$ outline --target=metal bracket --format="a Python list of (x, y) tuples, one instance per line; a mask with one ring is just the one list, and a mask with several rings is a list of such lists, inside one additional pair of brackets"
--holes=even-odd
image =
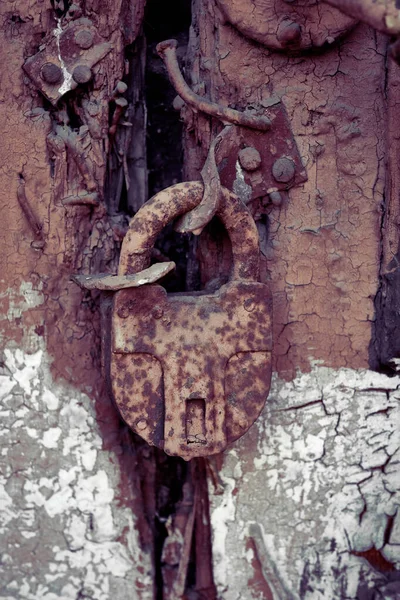
[(63, 30), (60, 25), (54, 30), (52, 39), (41, 48), (38, 53), (28, 58), (22, 67), (38, 88), (53, 105), (67, 92), (74, 89), (80, 84), (88, 83), (92, 78), (92, 67), (108, 54), (113, 47), (112, 43), (104, 42), (90, 20), (84, 17), (72, 22)]
[(176, 54), (177, 40), (167, 40), (157, 45), (157, 51), (165, 63), (171, 82), (182, 99), (194, 109), (205, 113), (227, 124), (211, 143), (206, 161), (201, 173), (204, 185), (204, 195), (200, 204), (181, 218), (176, 225), (176, 230), (183, 233), (191, 232), (199, 234), (216, 213), (221, 199), (221, 190), (223, 186), (237, 194), (246, 205), (251, 200), (275, 193), (275, 202), (279, 204), (277, 195), (280, 190), (286, 190), (307, 180), (307, 175), (304, 169), (285, 109), (279, 98), (271, 97), (267, 107), (263, 107), (261, 115), (248, 111), (240, 111), (214, 103), (194, 93), (186, 83), (179, 69)]
[(230, 135), (225, 137), (223, 142), (216, 150), (216, 161), (222, 185), (234, 191), (246, 204), (250, 201), (267, 195), (273, 192), (287, 190), (306, 181), (307, 177), (284, 105), (278, 100), (267, 108), (267, 113), (271, 121), (271, 134), (267, 135), (263, 132), (241, 127), (231, 128)]

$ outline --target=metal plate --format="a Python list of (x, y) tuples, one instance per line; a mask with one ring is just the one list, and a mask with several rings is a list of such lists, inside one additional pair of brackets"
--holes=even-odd
[[(114, 45), (103, 41), (89, 19), (83, 18), (72, 22), (62, 31), (54, 30), (52, 39), (36, 54), (28, 58), (23, 66), (24, 70), (47, 99), (54, 104), (67, 92), (76, 88), (79, 83), (84, 81), (75, 81), (74, 76), (79, 80), (79, 69), (84, 74), (85, 69), (90, 76), (90, 69), (110, 52)], [(51, 68), (54, 75), (59, 71), (59, 79), (54, 76), (54, 81), (48, 81), (51, 77)], [(47, 66), (50, 77), (46, 78), (43, 74)]]
[(228, 21), (238, 29), (245, 36), (260, 43), (269, 48), (294, 53), (331, 44), (338, 38), (349, 31), (357, 24), (357, 20), (345, 15), (335, 8), (317, 0), (216, 0)]
[[(266, 109), (265, 113), (272, 121), (271, 131), (266, 133), (240, 127), (231, 127), (228, 134), (217, 149), (215, 158), (222, 185), (234, 191), (241, 197), (240, 190), (235, 189), (241, 177), (249, 189), (247, 201), (264, 196), (272, 190), (287, 190), (306, 181), (307, 177), (291, 128), (285, 108), (281, 102), (277, 102)], [(252, 171), (240, 168), (238, 161), (239, 151), (245, 148), (256, 148), (261, 158), (261, 162), (258, 168)], [(283, 158), (293, 164), (293, 176), (286, 181), (279, 181), (274, 176), (274, 165)]]

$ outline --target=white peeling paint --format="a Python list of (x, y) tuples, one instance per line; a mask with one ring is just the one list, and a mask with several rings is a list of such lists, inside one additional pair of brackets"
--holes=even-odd
[(55, 384), (48, 370), (49, 361), (42, 349), (30, 355), (14, 349), (4, 351), (5, 374), (0, 376), (0, 412), (4, 414), (0, 424), (2, 439), (8, 450), (5, 461), (0, 464), (0, 561), (1, 599), (36, 600), (63, 600), (90, 597), (99, 600), (124, 600), (129, 597), (142, 600), (152, 600), (151, 557), (140, 549), (136, 522), (130, 506), (122, 506), (116, 497), (120, 478), (118, 462), (113, 454), (103, 450), (94, 412), (93, 401), (84, 394), (67, 386)]
[(12, 508), (13, 504), (12, 498), (9, 496), (4, 487), (6, 482), (2, 477), (0, 483), (0, 505), (1, 509), (0, 512), (0, 533), (4, 532), (4, 527), (11, 521), (15, 518), (16, 514)]
[[(291, 590), (287, 599), (326, 600), (356, 599), (362, 580), (372, 589), (378, 590), (382, 598), (393, 599), (388, 580), (365, 560), (352, 554), (375, 547), (400, 570), (400, 377), (389, 377), (366, 370), (330, 369), (316, 365), (309, 374), (299, 374), (292, 382), (286, 382), (274, 377), (266, 407), (256, 425), (226, 454), (220, 475), (224, 486), (224, 495), (215, 495), (210, 485), (214, 552), (214, 572), (219, 593), (225, 600), (256, 600), (265, 598), (252, 584), (254, 555), (249, 551), (251, 524), (257, 524), (262, 528), (266, 555), (273, 558), (275, 570), (284, 588)], [(395, 514), (393, 528), (386, 543), (388, 519)]]
[(58, 444), (57, 443), (61, 435), (61, 429), (57, 427), (53, 427), (44, 432), (42, 440), (42, 444), (47, 448), (56, 448)]
[(236, 178), (233, 184), (233, 190), (236, 195), (241, 199), (244, 204), (248, 203), (251, 197), (252, 193), (252, 187), (248, 185), (245, 181), (244, 177), (244, 173), (239, 161), (238, 159), (235, 164)]
[(42, 400), (46, 406), (48, 410), (57, 410), (59, 406), (59, 401), (57, 397), (50, 390), (46, 389), (43, 392), (42, 396)]
[(63, 32), (61, 23), (61, 19), (57, 19), (57, 28), (53, 30), (56, 40), (58, 55), (58, 59), (59, 59), (63, 76), (63, 83), (57, 91), (62, 95), (71, 90), (72, 88), (72, 74), (70, 74), (61, 55), (60, 46), (60, 37)]
[(227, 568), (226, 561), (227, 557), (226, 548), (226, 538), (228, 534), (229, 522), (235, 521), (235, 506), (232, 494), (235, 484), (235, 479), (221, 475), (221, 479), (224, 491), (220, 497), (220, 501), (212, 513), (211, 518), (211, 523), (213, 534), (213, 555), (215, 560), (214, 567), (214, 575), (224, 589), (227, 582)]

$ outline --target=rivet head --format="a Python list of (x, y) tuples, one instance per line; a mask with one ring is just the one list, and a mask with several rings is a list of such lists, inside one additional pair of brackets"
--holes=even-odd
[(122, 305), (117, 311), (117, 315), (122, 319), (128, 318), (128, 317), (130, 313), (129, 307), (125, 305)]
[(299, 24), (290, 20), (283, 20), (278, 28), (277, 35), (278, 41), (284, 46), (296, 45), (300, 42), (301, 38), (301, 28)]
[(238, 154), (238, 158), (241, 165), (245, 170), (249, 171), (253, 171), (257, 169), (261, 164), (262, 160), (260, 154), (256, 148), (250, 147), (246, 147), (248, 148), (241, 149)]
[(72, 74), (72, 76), (75, 82), (79, 84), (83, 84), (88, 82), (92, 79), (92, 74), (91, 70), (88, 66), (84, 65), (78, 65), (74, 70)]
[(272, 174), (276, 181), (283, 183), (287, 183), (292, 180), (295, 174), (295, 165), (293, 161), (289, 158), (285, 157), (281, 157), (275, 161), (272, 167)]
[(50, 62), (46, 62), (42, 67), (40, 72), (42, 79), (46, 82), (50, 84), (55, 84), (60, 82), (62, 78), (62, 73), (61, 68), (57, 65)]
[(269, 192), (269, 199), (273, 205), (274, 206), (280, 206), (282, 203), (282, 197), (279, 191)]
[(76, 43), (80, 48), (85, 49), (89, 49), (93, 44), (94, 39), (94, 35), (93, 32), (87, 29), (80, 29), (75, 33), (74, 38)]
[(249, 298), (245, 300), (243, 304), (244, 309), (248, 312), (253, 312), (255, 308), (255, 302), (250, 298)]
[(140, 419), (136, 424), (137, 429), (141, 431), (145, 430), (147, 428), (148, 424), (146, 419)]
[(118, 308), (117, 313), (118, 317), (124, 319), (129, 317), (135, 309), (135, 301), (129, 300)]

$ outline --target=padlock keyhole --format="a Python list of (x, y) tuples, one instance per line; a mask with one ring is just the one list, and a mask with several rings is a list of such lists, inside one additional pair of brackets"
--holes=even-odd
[(205, 399), (199, 398), (195, 399), (187, 399), (186, 404), (186, 434), (187, 444), (206, 444), (205, 411)]

